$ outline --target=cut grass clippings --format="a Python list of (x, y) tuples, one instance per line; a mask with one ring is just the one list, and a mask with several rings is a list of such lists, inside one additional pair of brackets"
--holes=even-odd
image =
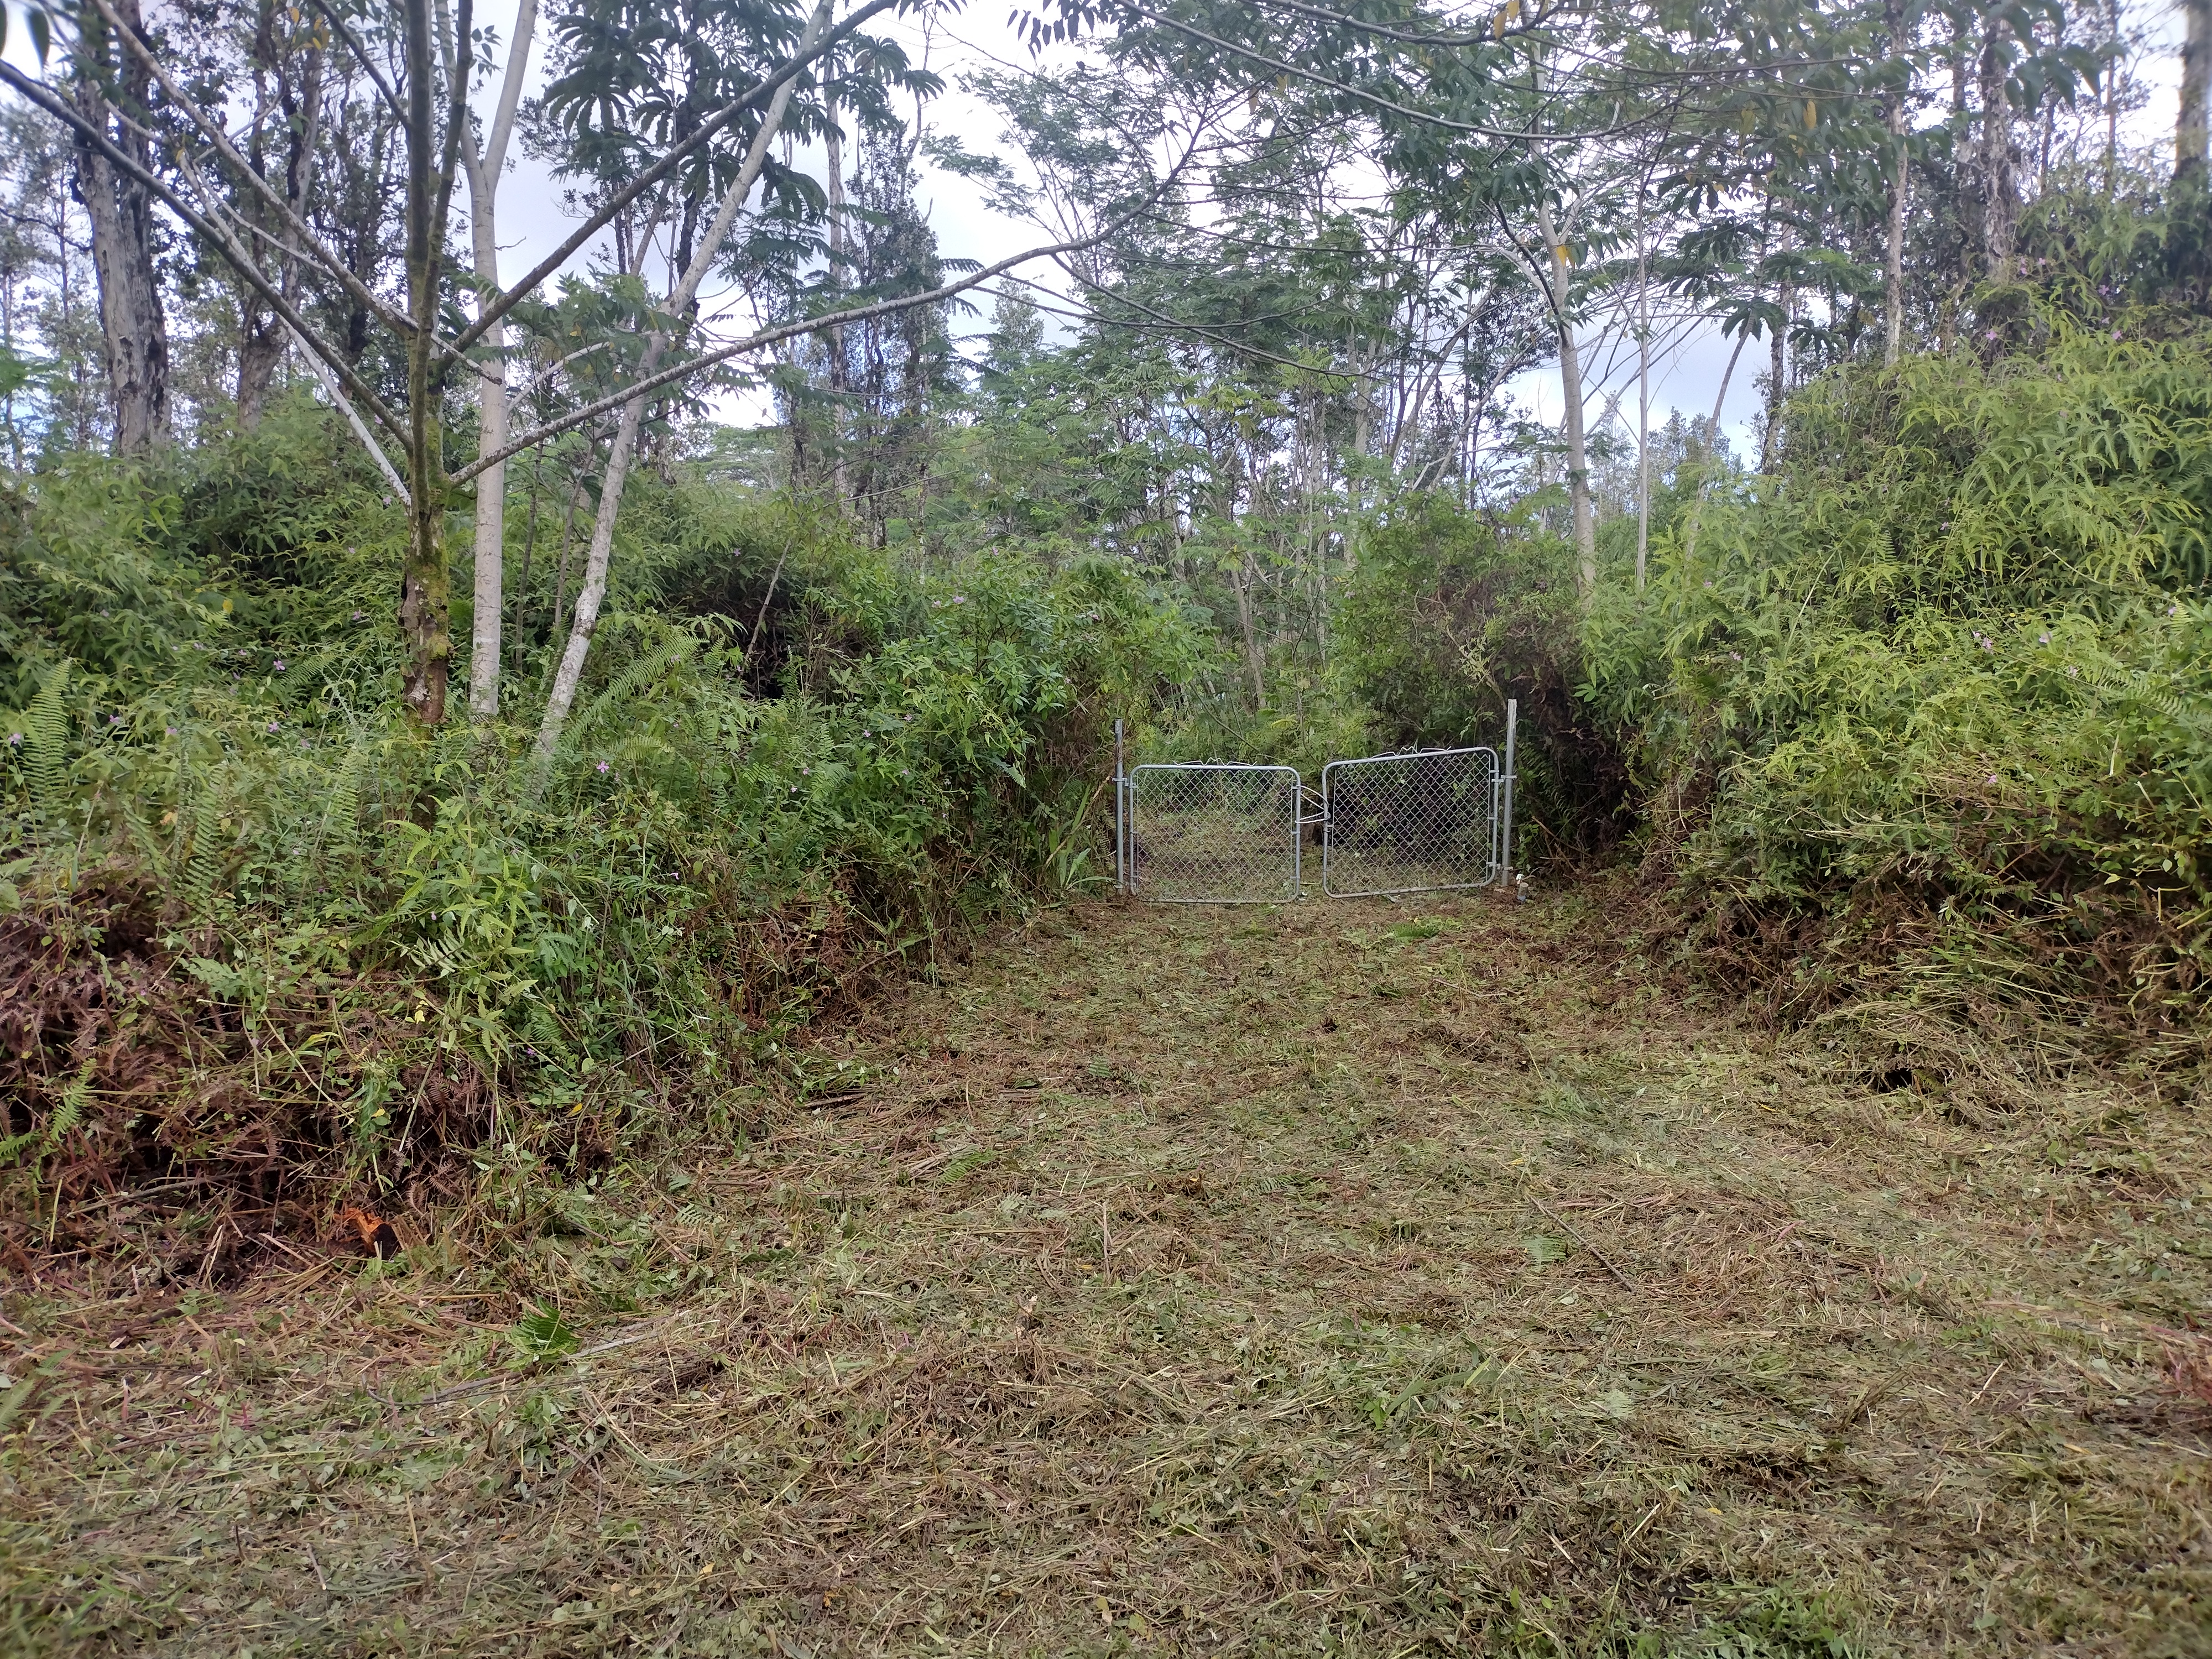
[(806, 1057), (814, 1094), (747, 1107), (757, 1133), (563, 1188), (544, 1170), (492, 1171), (474, 1208), (410, 1221), (398, 1261), (293, 1256), (234, 1289), (76, 1304), (31, 1288), (9, 1297), (0, 1336), (0, 1644), (21, 1653), (2196, 1653), (2212, 1649), (2212, 1367), (2203, 1340), (2211, 1176), (2194, 1110), (2111, 1078), (2051, 1079), (2031, 1110), (1956, 1112), (1920, 1085), (1881, 1092), (1816, 1038), (1765, 1035), (1635, 976), (1598, 899), (1573, 895), (1514, 908), (1480, 897), (1224, 910), (1084, 904), (1038, 914), (945, 983), (892, 998)]

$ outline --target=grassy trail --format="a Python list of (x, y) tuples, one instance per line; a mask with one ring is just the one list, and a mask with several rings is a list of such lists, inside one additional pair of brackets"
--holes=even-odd
[(2206, 1319), (2211, 1170), (2194, 1109), (2087, 1083), (2005, 1117), (1851, 1076), (1802, 1034), (1777, 1041), (1638, 979), (1591, 896), (1510, 908), (1478, 899), (1227, 911), (1076, 905), (999, 936), (947, 982), (896, 997), (805, 1060), (811, 1097), (764, 1109), (753, 1134), (585, 1192), (517, 1176), (392, 1264), (303, 1260), (225, 1291), (82, 1308), (10, 1296), (0, 1447), (0, 1648), (16, 1652), (894, 1654), (1639, 1652), (2193, 1654), (2212, 1646), (2212, 1365), (2185, 1326)]

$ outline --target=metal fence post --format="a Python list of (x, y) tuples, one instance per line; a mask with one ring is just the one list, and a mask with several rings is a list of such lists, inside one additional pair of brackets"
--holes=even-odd
[(1119, 895), (1126, 895), (1128, 890), (1125, 857), (1125, 811), (1126, 777), (1124, 765), (1124, 721), (1118, 718), (1115, 721), (1114, 817), (1115, 891)]
[(1511, 839), (1514, 793), (1516, 780), (1516, 750), (1517, 720), (1517, 700), (1508, 699), (1502, 787), (1502, 810), (1499, 815), (1501, 884), (1510, 891), (1512, 886)]

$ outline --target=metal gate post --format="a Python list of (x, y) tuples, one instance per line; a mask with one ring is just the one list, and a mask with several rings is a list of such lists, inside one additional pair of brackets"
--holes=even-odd
[(1501, 884), (1510, 891), (1512, 885), (1511, 854), (1512, 846), (1511, 836), (1516, 768), (1515, 761), (1517, 720), (1517, 700), (1509, 699), (1506, 714), (1506, 726), (1502, 783), (1502, 809), (1498, 817), (1499, 829)]
[(1115, 745), (1114, 787), (1114, 828), (1115, 890), (1118, 896), (1127, 893), (1125, 826), (1126, 777), (1124, 765), (1124, 721), (1117, 718), (1114, 724)]

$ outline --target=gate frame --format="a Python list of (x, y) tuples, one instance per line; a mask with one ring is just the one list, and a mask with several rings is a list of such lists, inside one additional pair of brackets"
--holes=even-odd
[(1290, 829), (1290, 892), (1283, 897), (1249, 898), (1155, 898), (1152, 902), (1194, 904), (1284, 903), (1304, 899), (1302, 851), (1305, 787), (1297, 769), (1287, 765), (1217, 762), (1197, 763), (1147, 763), (1127, 769), (1117, 793), (1117, 810), (1126, 792), (1126, 811), (1117, 811), (1126, 841), (1126, 857), (1117, 857), (1117, 868), (1125, 872), (1124, 893), (1140, 897), (1142, 873), (1138, 861), (1135, 815), (1139, 802), (1138, 776), (1144, 772), (1237, 772), (1288, 775), (1292, 789)]
[[(1457, 748), (1405, 751), (1331, 761), (1322, 767), (1321, 781), (1322, 842), (1322, 896), (1332, 898), (1389, 897), (1422, 892), (1468, 890), (1499, 884), (1503, 866), (1500, 807), (1505, 790), (1505, 763), (1497, 750), (1485, 744)], [(1430, 884), (1393, 889), (1340, 892), (1329, 886), (1334, 830), (1330, 775), (1337, 770), (1397, 761), (1453, 758), (1477, 755), (1488, 756), (1491, 762), (1489, 853), (1480, 880)]]
[[(1511, 890), (1516, 881), (1511, 860), (1517, 729), (1517, 699), (1508, 699), (1503, 754), (1486, 745), (1360, 757), (1324, 763), (1318, 797), (1307, 787), (1295, 767), (1234, 763), (1154, 763), (1127, 767), (1124, 721), (1114, 721), (1114, 801), (1115, 890), (1120, 896), (1139, 897), (1135, 840), (1136, 773), (1143, 770), (1226, 769), (1291, 773), (1296, 787), (1292, 830), (1291, 891), (1296, 901), (1304, 901), (1302, 850), (1304, 828), (1312, 823), (1322, 824), (1323, 846), (1322, 896), (1337, 897), (1327, 889), (1331, 821), (1328, 796), (1328, 773), (1334, 768), (1371, 760), (1416, 758), (1420, 756), (1486, 752), (1492, 756), (1492, 880), (1342, 896), (1398, 896), (1414, 892), (1464, 890), (1492, 884)], [(1152, 901), (1180, 903), (1274, 903), (1287, 900), (1194, 898)], [(1306, 808), (1314, 798), (1319, 800), (1319, 814), (1309, 816)]]

